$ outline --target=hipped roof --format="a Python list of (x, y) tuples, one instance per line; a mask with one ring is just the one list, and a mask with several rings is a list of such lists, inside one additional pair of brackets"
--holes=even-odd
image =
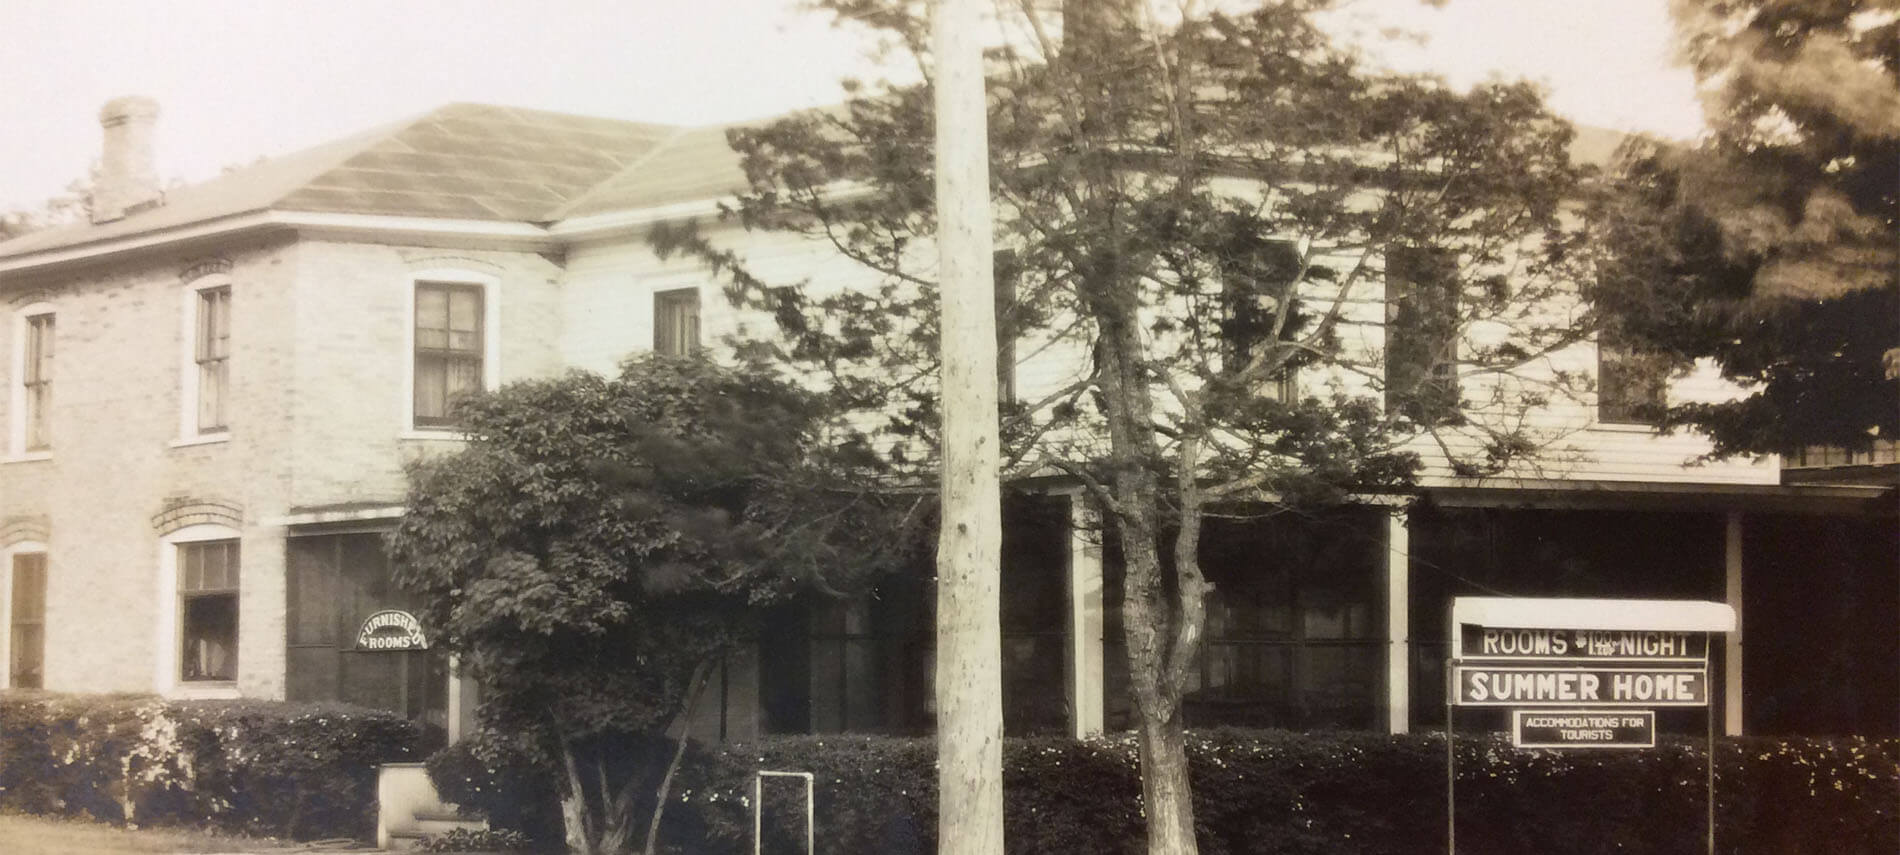
[[(163, 203), (103, 224), (83, 223), (29, 233), (0, 244), (0, 260), (167, 230), (262, 211), (305, 212), (547, 224), (557, 221), (722, 197), (747, 188), (737, 153), (727, 144), (727, 131), (773, 120), (688, 128), (493, 105), (459, 103), (239, 169), (201, 183), (167, 191)], [(1624, 135), (1596, 128), (1579, 128), (1572, 157), (1582, 162), (1605, 163)]]

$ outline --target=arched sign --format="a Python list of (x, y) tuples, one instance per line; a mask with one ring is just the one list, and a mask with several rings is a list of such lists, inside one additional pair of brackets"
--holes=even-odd
[(359, 651), (396, 651), (425, 650), (429, 646), (416, 618), (408, 612), (400, 610), (381, 610), (365, 619), (356, 637), (356, 646)]

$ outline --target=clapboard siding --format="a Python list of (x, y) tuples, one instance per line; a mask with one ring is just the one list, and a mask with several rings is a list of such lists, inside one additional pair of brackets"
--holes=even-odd
[[(717, 347), (730, 337), (770, 337), (774, 330), (769, 316), (733, 309), (713, 276), (697, 260), (658, 258), (641, 237), (580, 245), (570, 252), (564, 279), (562, 356), (569, 366), (610, 373), (622, 359), (652, 347), (653, 293), (680, 288), (700, 289), (702, 342)], [(1527, 413), (1471, 411), (1472, 418), (1522, 423), (1536, 435), (1543, 453), (1505, 474), (1520, 477), (1698, 483), (1776, 483), (1779, 469), (1775, 461), (1699, 462), (1711, 447), (1705, 439), (1687, 433), (1663, 437), (1639, 426), (1597, 424), (1594, 393), (1587, 387), (1552, 395), (1548, 405)], [(837, 254), (828, 244), (796, 235), (746, 232), (733, 227), (714, 227), (707, 234), (716, 244), (738, 251), (756, 274), (769, 283), (799, 286), (813, 299), (840, 288), (877, 288), (880, 276)], [(1085, 343), (1074, 339), (1052, 340), (1032, 333), (1018, 341), (1016, 374), (1019, 399), (1035, 402), (1082, 378), (1089, 368)], [(1347, 360), (1377, 366), (1384, 348), (1385, 288), (1381, 262), (1367, 258), (1344, 303), (1340, 336)], [(1353, 370), (1321, 367), (1304, 371), (1298, 380), (1305, 394), (1381, 397), (1377, 384)], [(1670, 401), (1721, 401), (1740, 393), (1706, 364), (1669, 384)], [(1460, 455), (1479, 451), (1478, 440), (1469, 436), (1420, 437), (1408, 445), (1426, 460), (1425, 478), (1441, 482), (1452, 473), (1441, 445)], [(1549, 355), (1521, 373), (1533, 383), (1564, 371), (1594, 375), (1597, 355), (1594, 344), (1580, 343)], [(1466, 400), (1485, 399), (1496, 382), (1520, 382), (1468, 370), (1462, 377)], [(1539, 308), (1539, 322), (1563, 325), (1581, 310), (1575, 300), (1554, 300)], [(1331, 305), (1340, 286), (1318, 282), (1303, 293), (1310, 306)], [(1498, 325), (1475, 325), (1462, 347), (1476, 346), (1505, 334)], [(1316, 262), (1345, 273), (1361, 262), (1356, 256), (1316, 254)], [(1187, 311), (1184, 305), (1167, 307), (1165, 311)]]

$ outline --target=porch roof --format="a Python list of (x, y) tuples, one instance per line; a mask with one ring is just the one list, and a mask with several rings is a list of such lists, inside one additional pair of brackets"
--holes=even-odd
[(1442, 507), (1473, 507), (1685, 511), (1731, 511), (1771, 513), (1889, 516), (1900, 514), (1900, 499), (1894, 486), (1855, 484), (1731, 484), (1581, 480), (1521, 480), (1492, 481), (1473, 485), (1429, 485), (1421, 487), (1420, 494)]

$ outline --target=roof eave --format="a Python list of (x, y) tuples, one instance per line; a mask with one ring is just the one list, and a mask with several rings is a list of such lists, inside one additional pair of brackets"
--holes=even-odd
[(308, 237), (450, 246), (537, 251), (556, 247), (559, 243), (546, 228), (527, 222), (475, 220), (298, 211), (263, 210), (248, 212), (120, 237), (0, 258), (0, 275), (48, 272), (66, 266), (110, 260), (149, 250), (231, 238), (244, 234), (291, 230)]
[[(554, 221), (547, 226), (547, 233), (553, 237), (569, 242), (596, 240), (636, 234), (659, 223), (716, 218), (724, 212), (722, 205), (736, 197), (728, 195), (652, 206), (620, 209)], [(868, 197), (876, 191), (867, 183), (856, 181), (840, 181), (827, 186), (820, 191), (827, 201), (846, 202)]]

